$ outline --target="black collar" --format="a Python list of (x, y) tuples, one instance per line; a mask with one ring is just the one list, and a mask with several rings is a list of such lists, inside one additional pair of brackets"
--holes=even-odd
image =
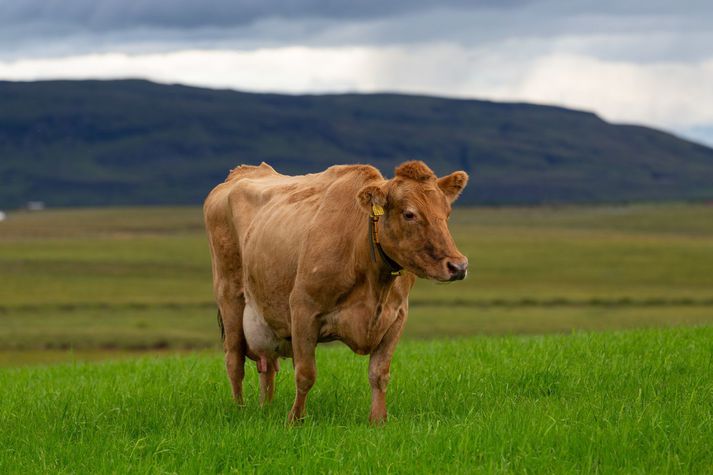
[(379, 213), (373, 210), (369, 217), (369, 238), (372, 262), (376, 262), (376, 258), (375, 254), (378, 252), (379, 256), (389, 269), (391, 274), (397, 276), (402, 275), (403, 267), (387, 255), (380, 244), (378, 234), (377, 224), (382, 213), (383, 215), (383, 210)]

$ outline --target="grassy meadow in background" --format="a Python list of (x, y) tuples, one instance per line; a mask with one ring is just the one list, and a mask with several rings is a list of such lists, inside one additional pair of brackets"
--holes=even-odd
[(411, 295), (411, 309), (405, 335), (395, 354), (388, 399), (390, 421), (378, 430), (368, 426), (369, 391), (366, 359), (337, 344), (318, 347), (318, 379), (308, 401), (308, 418), (299, 428), (286, 427), (285, 418), (294, 396), (292, 365), (282, 364), (274, 405), (262, 409), (257, 406), (257, 375), (251, 363), (246, 378), (247, 408), (235, 408), (224, 371), (211, 289), (209, 256), (199, 208), (122, 208), (13, 213), (0, 226), (0, 362), (0, 448), (0, 473), (221, 472), (531, 472), (710, 473), (713, 469), (713, 271), (713, 205), (671, 204), (597, 207), (456, 209), (450, 226), (461, 250), (470, 257), (471, 271), (467, 280), (447, 285), (419, 282)]
[[(443, 285), (420, 281), (412, 293), (410, 318), (405, 331), (405, 337), (430, 337), (484, 334), (541, 333), (615, 329), (713, 322), (713, 206), (676, 204), (598, 207), (456, 209), (450, 226), (461, 250), (470, 258), (471, 270), (466, 281)], [(73, 356), (147, 350), (218, 348), (216, 309), (212, 296), (209, 254), (199, 207), (175, 208), (134, 208), (63, 210), (12, 214), (0, 227), (0, 364), (38, 360), (35, 350), (56, 350), (43, 355), (52, 360), (73, 349)]]

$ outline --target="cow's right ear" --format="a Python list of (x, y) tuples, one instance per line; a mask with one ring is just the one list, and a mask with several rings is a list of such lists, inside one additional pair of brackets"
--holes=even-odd
[(368, 185), (361, 189), (357, 195), (357, 199), (360, 205), (367, 210), (371, 211), (373, 206), (376, 205), (383, 208), (386, 204), (386, 194), (382, 188), (374, 185)]

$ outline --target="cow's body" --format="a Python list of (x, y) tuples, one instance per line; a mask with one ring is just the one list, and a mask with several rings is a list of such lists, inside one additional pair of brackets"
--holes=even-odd
[(385, 394), (391, 357), (407, 316), (408, 294), (416, 277), (408, 271), (397, 277), (372, 255), (368, 212), (358, 198), (359, 193), (388, 183), (376, 169), (368, 165), (334, 166), (321, 173), (293, 177), (279, 174), (266, 163), (258, 167), (242, 166), (232, 171), (224, 183), (217, 186), (206, 199), (204, 210), (212, 257), (215, 294), (225, 328), (226, 365), (236, 400), (242, 401), (243, 366), (246, 356), (256, 361), (260, 374), (262, 403), (272, 398), (274, 379), (279, 357), (294, 357), (297, 397), (289, 418), (296, 419), (303, 417), (305, 397), (315, 380), (314, 350), (317, 342), (341, 340), (357, 353), (371, 355), (369, 375), (373, 393), (372, 420), (381, 421), (386, 417)]

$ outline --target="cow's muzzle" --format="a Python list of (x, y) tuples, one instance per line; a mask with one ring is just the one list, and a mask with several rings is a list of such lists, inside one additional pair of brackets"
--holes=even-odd
[(468, 265), (468, 259), (463, 256), (456, 258), (446, 258), (446, 266), (448, 273), (449, 277), (448, 281), (462, 280), (466, 277), (467, 273)]

